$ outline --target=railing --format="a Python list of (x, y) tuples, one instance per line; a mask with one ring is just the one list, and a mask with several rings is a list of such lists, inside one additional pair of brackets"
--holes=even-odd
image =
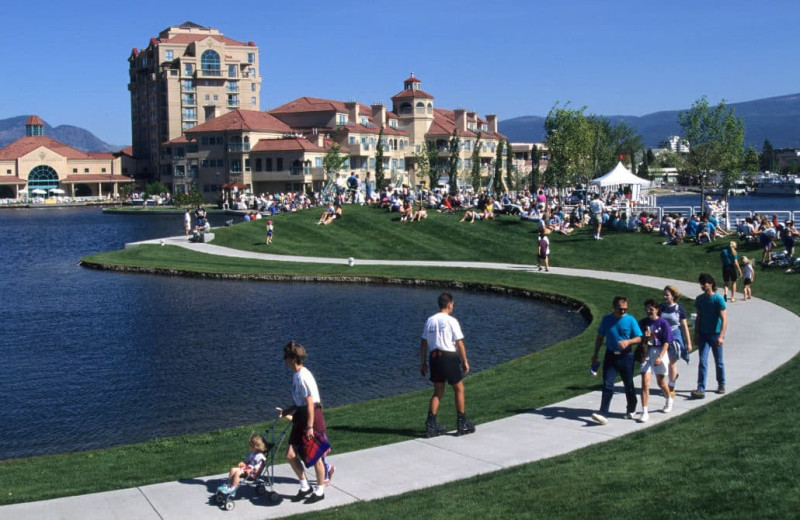
[(223, 72), (219, 69), (200, 69), (196, 72), (198, 77), (221, 77)]
[(238, 99), (228, 99), (227, 101), (227, 105), (230, 106), (239, 106), (239, 104), (240, 104)]
[(233, 144), (228, 144), (227, 149), (228, 152), (238, 152), (249, 151), (250, 149), (250, 144), (248, 143), (235, 143)]

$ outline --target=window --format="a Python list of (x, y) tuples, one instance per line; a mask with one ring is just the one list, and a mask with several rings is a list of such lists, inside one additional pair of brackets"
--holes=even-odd
[(464, 143), (464, 149), (465, 151), (469, 151), (470, 150), (471, 142), (470, 140), (465, 140)]
[(235, 64), (230, 64), (228, 67), (228, 77), (231, 78), (236, 78), (237, 76), (237, 68)]
[[(76, 174), (78, 173), (78, 169), (77, 168), (73, 168), (72, 173), (76, 173)], [(9, 172), (10, 174), (10, 169)]]
[(255, 62), (255, 53), (248, 53), (247, 55), (247, 59), (248, 63), (254, 64)]
[(255, 78), (256, 76), (256, 72), (255, 68), (251, 67), (250, 69), (249, 67), (249, 74), (250, 78)]
[(183, 165), (175, 165), (174, 168), (174, 176), (177, 177), (184, 177), (185, 175), (185, 166)]
[(345, 114), (337, 114), (337, 124), (340, 125), (345, 125), (347, 122), (347, 115)]
[(282, 171), (283, 169), (283, 158), (276, 158), (276, 170), (278, 171)]
[(361, 116), (361, 123), (359, 123), (363, 126), (366, 126), (368, 123), (368, 118), (365, 116)]
[(370, 157), (369, 160), (369, 168), (374, 170), (376, 162), (374, 157)]
[(89, 173), (89, 168), (84, 168), (84, 173)]
[(392, 119), (391, 121), (390, 119), (390, 127), (396, 129), (397, 127), (397, 120)]
[(245, 171), (251, 171), (251, 163), (249, 158), (245, 158)]
[(262, 159), (260, 158), (256, 158), (255, 163), (255, 171), (259, 172), (262, 171)]
[(404, 159), (402, 158), (401, 157), (398, 161), (398, 165), (400, 169), (405, 169)]
[(191, 63), (185, 63), (184, 66), (184, 71), (185, 75), (190, 76), (193, 74), (194, 68), (193, 64)]
[(165, 59), (170, 61), (174, 59), (174, 51), (172, 50), (166, 50), (165, 53)]
[(251, 98), (251, 105), (255, 106), (257, 103), (256, 97), (254, 96), (252, 97)]
[(349, 144), (357, 144), (357, 142), (356, 137), (351, 135), (349, 138)]
[(315, 160), (315, 167), (319, 168), (322, 167), (323, 167), (323, 158), (321, 157), (316, 157)]
[(219, 55), (216, 51), (208, 49), (201, 55), (201, 65), (203, 74), (209, 76), (221, 76), (220, 67), (220, 60)]
[(241, 161), (238, 159), (232, 159), (230, 162), (230, 171), (233, 173), (239, 173), (242, 171), (241, 166)]
[(106, 171), (106, 168), (101, 168), (101, 173), (106, 173), (107, 169)]
[(195, 89), (194, 84), (192, 80), (183, 80), (182, 83), (182, 90), (189, 92), (193, 92)]
[(252, 83), (251, 86), (251, 92), (256, 92), (257, 90), (257, 85), (256, 83)]
[(195, 108), (184, 108), (183, 111), (183, 119), (186, 120), (197, 120), (197, 112)]
[(272, 158), (266, 158), (265, 161), (265, 171), (267, 171), (268, 172), (273, 170), (272, 163)]
[(40, 165), (31, 170), (28, 176), (28, 189), (42, 189), (46, 191), (50, 189), (57, 188), (59, 184), (58, 174), (51, 167), (44, 165)]

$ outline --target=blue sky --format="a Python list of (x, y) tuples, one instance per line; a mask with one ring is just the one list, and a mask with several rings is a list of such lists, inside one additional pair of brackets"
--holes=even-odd
[(412, 70), (422, 81), (422, 88), (435, 96), (436, 107), (473, 109), (482, 115), (494, 113), (502, 120), (525, 115), (545, 115), (556, 101), (588, 106), (588, 113), (636, 115), (688, 108), (697, 97), (736, 102), (800, 92), (799, 39), (800, 1), (670, 1), (666, 2), (475, 0), (332, 1), (180, 2), (141, 0), (135, 2), (42, 0), (35, 2), (11, 2), (3, 8), (4, 31), (0, 31), (3, 72), (0, 84), (0, 119), (36, 113), (52, 125), (70, 124), (84, 127), (111, 144), (129, 144), (130, 126), (127, 59), (133, 47), (142, 48), (164, 28), (187, 21), (217, 28), (225, 35), (241, 41), (253, 40), (259, 47), (262, 82), (262, 109), (274, 107), (300, 96), (388, 103)]

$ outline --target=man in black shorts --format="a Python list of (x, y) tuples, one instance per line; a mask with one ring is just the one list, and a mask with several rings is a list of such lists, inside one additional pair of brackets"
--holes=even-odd
[(463, 379), (470, 370), (459, 322), (451, 315), (454, 304), (452, 294), (442, 293), (438, 299), (440, 311), (429, 318), (426, 322), (422, 335), (420, 352), (421, 360), (420, 373), (425, 376), (428, 370), (426, 359), (430, 358), (430, 379), (434, 384), (434, 391), (430, 401), (428, 417), (426, 421), (426, 437), (433, 437), (443, 434), (447, 431), (445, 426), (437, 423), (436, 416), (440, 402), (445, 390), (445, 382), (452, 386), (455, 396), (455, 405), (457, 413), (457, 436), (475, 432), (475, 425), (466, 418)]

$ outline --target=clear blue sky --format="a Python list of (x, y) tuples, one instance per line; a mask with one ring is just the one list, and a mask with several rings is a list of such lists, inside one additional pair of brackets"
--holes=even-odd
[(800, 1), (715, 1), (677, 0), (662, 2), (579, 0), (510, 0), (296, 1), (225, 2), (219, 1), (170, 2), (143, 0), (133, 2), (44, 0), (35, 2), (10, 2), (3, 7), (2, 60), (0, 119), (36, 113), (52, 125), (70, 124), (84, 127), (111, 144), (130, 144), (130, 122), (127, 59), (133, 47), (144, 48), (162, 29), (188, 21), (217, 28), (231, 38), (259, 45), (263, 110), (302, 96), (389, 103), (411, 70), (422, 80), (422, 88), (435, 96), (436, 107), (473, 109), (482, 115), (494, 113), (502, 120), (525, 115), (545, 115), (556, 101), (588, 106), (588, 113), (607, 115), (642, 115), (656, 111), (685, 109), (703, 94), (714, 104), (722, 99), (737, 102), (800, 92), (800, 70), (798, 66)]

